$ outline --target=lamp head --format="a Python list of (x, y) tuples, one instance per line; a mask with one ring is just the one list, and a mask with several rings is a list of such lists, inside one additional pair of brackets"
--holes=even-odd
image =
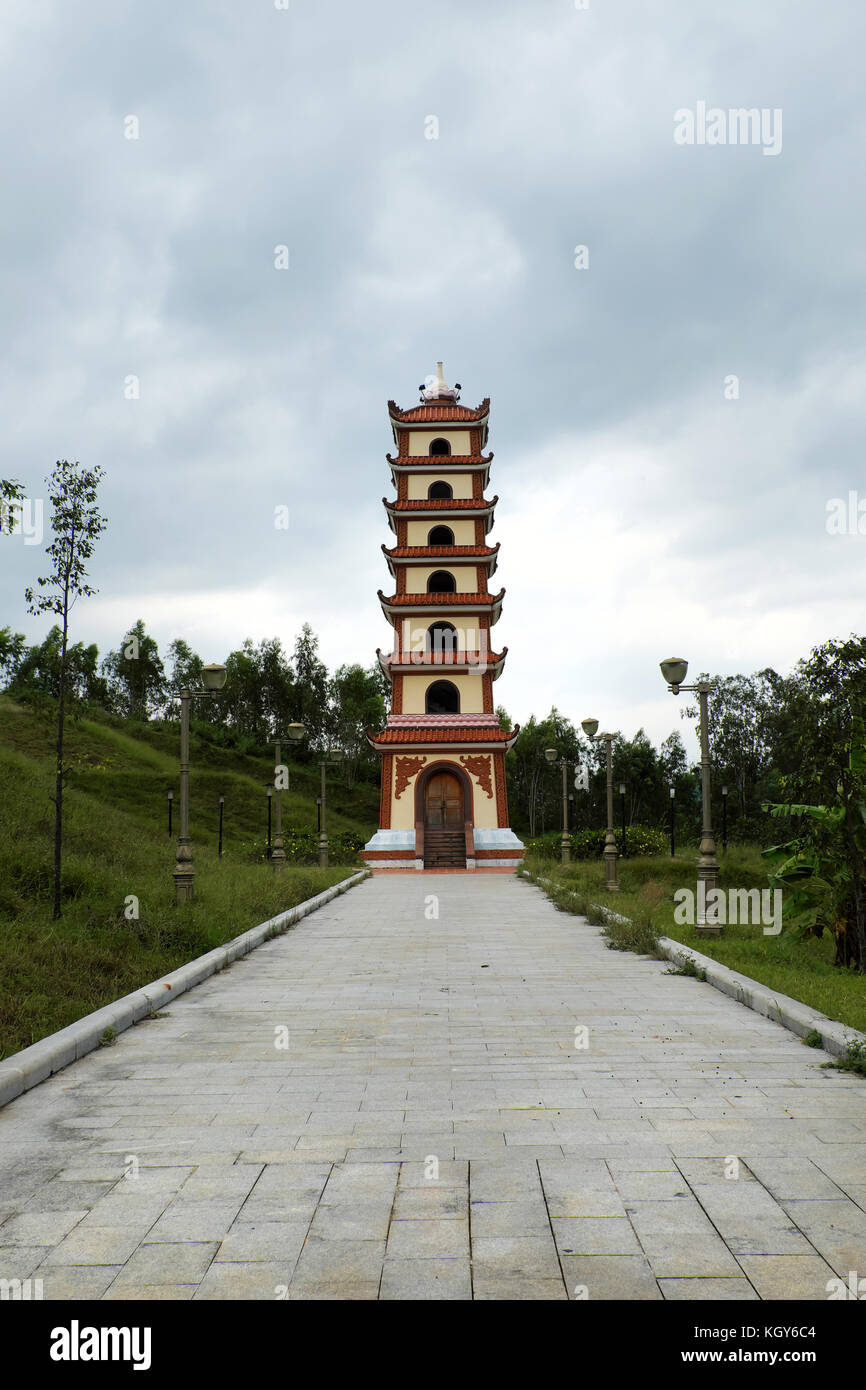
[(557, 757), (557, 750), (554, 748), (546, 748), (544, 752), (546, 760), (550, 763), (556, 762)]
[(338, 748), (331, 748), (328, 753), (328, 758), (331, 763), (336, 765), (342, 762), (344, 754), (342, 749)]
[(213, 692), (221, 690), (226, 682), (227, 673), (225, 665), (215, 664), (204, 665), (201, 673), (203, 688), (208, 691)]
[(298, 741), (304, 737), (305, 733), (305, 726), (299, 722), (293, 722), (288, 725), (286, 730), (288, 738), (293, 741)]
[(597, 732), (599, 724), (599, 720), (592, 718), (587, 718), (582, 721), (582, 727), (588, 738), (593, 739)]
[(619, 795), (624, 796), (626, 792), (626, 784), (621, 782), (619, 785)]
[(667, 684), (676, 687), (681, 686), (685, 680), (688, 669), (688, 660), (681, 658), (669, 658), (660, 662), (660, 669), (663, 677)]

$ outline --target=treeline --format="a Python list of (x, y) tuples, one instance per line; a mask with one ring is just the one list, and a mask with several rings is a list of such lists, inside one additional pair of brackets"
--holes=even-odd
[[(378, 778), (378, 761), (365, 739), (364, 729), (383, 725), (389, 687), (378, 666), (342, 665), (331, 674), (318, 655), (318, 638), (307, 623), (297, 637), (290, 657), (277, 637), (255, 643), (248, 638), (225, 658), (227, 682), (218, 699), (194, 701), (191, 712), (193, 729), (207, 741), (246, 752), (269, 743), (293, 721), (303, 722), (307, 735), (296, 753), (315, 755), (331, 745), (343, 748), (345, 777), (350, 787), (357, 778)], [(177, 722), (180, 697), (183, 687), (199, 688), (203, 660), (182, 637), (170, 642), (163, 656), (140, 618), (124, 635), (118, 647), (101, 658), (96, 644), (70, 644), (66, 654), (66, 696), (71, 708), (94, 707), (125, 719), (143, 722)], [(60, 690), (62, 637), (60, 626), (53, 626), (41, 644), (27, 645), (25, 635), (0, 628), (0, 683), (9, 694), (23, 700), (58, 699)]]
[[(783, 826), (763, 806), (782, 803), (804, 807), (836, 805), (860, 836), (854, 807), (864, 793), (855, 755), (863, 747), (857, 724), (866, 709), (866, 639), (854, 636), (819, 645), (785, 677), (769, 667), (748, 675), (696, 677), (711, 684), (708, 707), (714, 830), (719, 841), (722, 818), (722, 787), (727, 786), (727, 823), (729, 839), (770, 844), (809, 816), (799, 811)], [(528, 719), (507, 760), (512, 823), (532, 836), (561, 828), (561, 769), (545, 761), (544, 750), (548, 747), (589, 769), (589, 792), (576, 789), (569, 772), (570, 824), (577, 830), (605, 823), (606, 810), (605, 750), (601, 741), (592, 742), (555, 708), (544, 720)], [(620, 825), (620, 783), (625, 785), (626, 822), (668, 829), (672, 786), (680, 833), (695, 837), (700, 831), (701, 794), (699, 761), (690, 762), (681, 736), (675, 731), (656, 749), (641, 728), (631, 739), (618, 734), (612, 745), (615, 823)], [(697, 725), (699, 707), (682, 696), (671, 709)]]

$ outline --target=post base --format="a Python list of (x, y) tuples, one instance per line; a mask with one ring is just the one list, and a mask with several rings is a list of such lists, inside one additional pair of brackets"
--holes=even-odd
[(194, 897), (194, 872), (191, 867), (179, 867), (173, 871), (175, 890), (175, 902), (191, 901)]

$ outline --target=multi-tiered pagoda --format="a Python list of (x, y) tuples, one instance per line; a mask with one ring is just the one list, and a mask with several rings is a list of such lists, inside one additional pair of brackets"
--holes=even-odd
[(504, 590), (491, 594), (489, 582), (497, 568), (498, 547), (487, 544), (497, 498), (485, 499), (493, 453), (483, 454), (488, 438), (489, 398), (474, 410), (459, 404), (459, 387), (448, 387), (439, 362), (436, 377), (421, 389), (421, 405), (407, 411), (387, 403), (397, 453), (386, 455), (397, 495), (394, 501), (383, 500), (397, 545), (382, 548), (395, 583), (393, 594), (378, 594), (384, 614), (395, 630), (391, 654), (376, 653), (392, 687), (391, 713), (383, 730), (366, 734), (382, 760), (380, 827), (363, 852), (370, 867), (380, 869), (511, 868), (523, 857), (523, 845), (509, 828), (504, 757), (519, 733), (502, 730), (494, 710), (493, 683), (501, 673), (507, 650), (492, 651), (491, 630), (500, 617)]

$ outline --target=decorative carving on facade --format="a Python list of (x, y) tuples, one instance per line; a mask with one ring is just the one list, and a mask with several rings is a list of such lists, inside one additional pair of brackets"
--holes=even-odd
[(508, 827), (508, 812), (505, 773), (505, 761), (503, 755), (494, 755), (494, 764), (498, 826), (503, 827)]
[(391, 782), (393, 758), (393, 754), (384, 754), (382, 761), (382, 767), (380, 805), (380, 827), (384, 829), (391, 829)]
[(425, 766), (426, 761), (425, 757), (396, 756), (396, 765), (395, 800), (399, 798), (410, 782), (413, 776)]
[(491, 779), (490, 758), (485, 755), (465, 755), (461, 754), (459, 759), (463, 764), (477, 779), (482, 789), (489, 797), (493, 797), (493, 787)]

